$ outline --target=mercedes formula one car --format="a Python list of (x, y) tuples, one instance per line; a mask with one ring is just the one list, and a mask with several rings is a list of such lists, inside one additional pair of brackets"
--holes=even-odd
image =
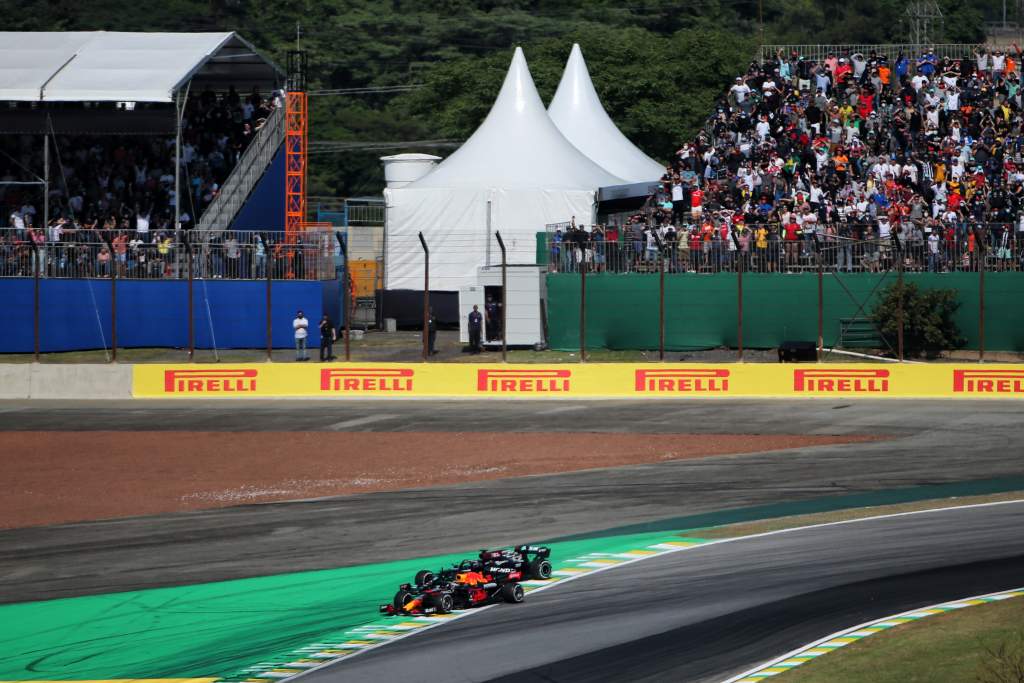
[(412, 615), (439, 614), (499, 602), (519, 603), (523, 601), (525, 593), (520, 581), (532, 578), (547, 579), (551, 577), (550, 548), (538, 546), (518, 546), (511, 550), (481, 551), (477, 560), (464, 560), (459, 564), (435, 573), (425, 569), (417, 573), (412, 583), (402, 584), (390, 604), (381, 605), (380, 612), (390, 615)]

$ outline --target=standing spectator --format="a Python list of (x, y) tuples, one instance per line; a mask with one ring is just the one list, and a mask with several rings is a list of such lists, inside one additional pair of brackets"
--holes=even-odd
[(474, 354), (479, 354), (481, 350), (481, 341), (483, 317), (479, 311), (477, 305), (473, 305), (473, 309), (468, 316), (468, 326), (470, 351)]
[(241, 253), (239, 244), (234, 232), (229, 232), (227, 238), (224, 243), (224, 249), (226, 253), (227, 261), (227, 277), (231, 279), (238, 278), (240, 273), (239, 266)]
[(325, 312), (319, 324), (320, 342), (320, 353), (319, 357), (321, 362), (329, 361), (335, 359), (333, 352), (333, 344), (336, 339), (336, 331), (333, 323)]
[(308, 327), (308, 321), (304, 316), (303, 311), (299, 310), (296, 317), (293, 321), (293, 327), (297, 362), (308, 361), (307, 345)]

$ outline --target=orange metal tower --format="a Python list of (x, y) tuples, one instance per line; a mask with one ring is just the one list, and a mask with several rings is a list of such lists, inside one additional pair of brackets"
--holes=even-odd
[(306, 53), (294, 51), (288, 53), (288, 88), (286, 96), (285, 123), (285, 223), (286, 241), (290, 244), (294, 243), (306, 220), (307, 146), (308, 127), (309, 123), (305, 73), (306, 73)]

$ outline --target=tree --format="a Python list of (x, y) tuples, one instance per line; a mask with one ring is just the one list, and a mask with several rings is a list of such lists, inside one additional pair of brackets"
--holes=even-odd
[(903, 282), (902, 286), (898, 283), (889, 286), (883, 291), (872, 312), (871, 318), (889, 345), (895, 349), (897, 345), (901, 300), (902, 304), (904, 355), (908, 357), (918, 357), (922, 355), (935, 359), (943, 351), (961, 348), (966, 343), (953, 316), (961, 305), (955, 289), (935, 289), (921, 290), (916, 284)]

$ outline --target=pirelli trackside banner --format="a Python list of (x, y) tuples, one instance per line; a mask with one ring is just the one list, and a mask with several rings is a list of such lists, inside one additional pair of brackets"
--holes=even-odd
[(487, 365), (425, 363), (269, 364), (223, 365), (134, 365), (133, 396), (150, 398), (341, 397), (436, 397), (537, 398), (609, 397), (622, 398), (717, 397), (827, 397), (1024, 398), (1024, 365), (1001, 365), (791, 364), (734, 364), (712, 365), (671, 364)]

